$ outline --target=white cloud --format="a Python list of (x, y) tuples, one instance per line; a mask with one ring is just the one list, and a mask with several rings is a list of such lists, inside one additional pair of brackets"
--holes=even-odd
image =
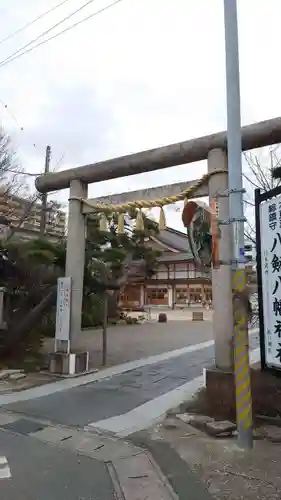
[[(22, 133), (5, 112), (2, 115), (26, 168), (35, 171), (42, 168), (45, 144), (51, 143), (55, 160), (65, 153), (64, 168), (74, 166), (215, 132), (226, 127), (225, 93), (223, 0), (124, 0), (116, 6), (66, 34), (9, 64), (1, 68), (1, 87), (0, 98), (8, 105), (24, 128)], [(281, 12), (280, 0), (239, 0), (239, 20), (242, 124), (281, 115), (281, 103), (279, 95), (280, 67), (279, 62), (279, 23)], [(104, 182), (89, 189), (92, 196), (194, 178), (206, 170), (205, 162), (129, 178)], [(0, 17), (1, 33), (3, 37), (59, 1), (54, 0), (42, 3), (31, 0), (11, 0)], [(3, 59), (73, 10), (83, 4), (83, 0), (70, 0), (65, 6), (19, 35), (0, 46), (0, 57)], [(66, 26), (110, 3), (110, 0), (96, 0), (75, 18), (68, 22)], [(62, 193), (63, 199), (67, 199), (67, 193)]]

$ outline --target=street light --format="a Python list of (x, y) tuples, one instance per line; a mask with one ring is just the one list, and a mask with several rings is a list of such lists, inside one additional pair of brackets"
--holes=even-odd
[(228, 175), (229, 185), (229, 210), (230, 220), (225, 222), (232, 225), (233, 248), (232, 253), (232, 262), (233, 276), (232, 285), (233, 289), (234, 335), (234, 361), (236, 396), (236, 406), (238, 437), (238, 442), (242, 448), (252, 448), (253, 444), (252, 425), (252, 404), (249, 359), (248, 334), (248, 318), (243, 304), (239, 297), (246, 287), (246, 278), (244, 248), (244, 231), (243, 194), (242, 163), (241, 154), (242, 150), (240, 105), (240, 89), (239, 66), (237, 7), (237, 0), (224, 0), (225, 43), (226, 63), (227, 116)]

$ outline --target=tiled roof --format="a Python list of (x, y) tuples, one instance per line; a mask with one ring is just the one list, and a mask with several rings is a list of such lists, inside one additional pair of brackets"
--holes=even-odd
[(179, 231), (172, 228), (166, 227), (167, 228), (159, 233), (153, 238), (161, 244), (165, 245), (179, 252), (183, 252), (186, 254), (190, 254), (190, 259), (192, 256), (189, 245), (187, 235), (184, 233)]

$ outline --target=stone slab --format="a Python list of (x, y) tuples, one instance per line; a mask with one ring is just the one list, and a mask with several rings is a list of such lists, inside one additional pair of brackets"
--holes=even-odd
[(146, 454), (142, 453), (133, 457), (120, 459), (113, 462), (125, 500), (146, 500), (150, 499), (157, 500), (171, 500), (176, 498), (171, 492), (170, 489), (166, 486)]

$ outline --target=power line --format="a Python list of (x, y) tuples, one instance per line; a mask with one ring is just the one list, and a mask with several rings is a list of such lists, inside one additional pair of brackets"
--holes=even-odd
[[(16, 124), (21, 132), (25, 131), (24, 127), (20, 124), (15, 115), (10, 109), (6, 103), (1, 99), (0, 98), (0, 103), (5, 109), (9, 114)], [(23, 171), (23, 172), (11, 169), (9, 169), (9, 172), (14, 173), (18, 175), (24, 175), (33, 177), (37, 177), (38, 176), (43, 174), (41, 173), (31, 173)], [(65, 153), (63, 153), (59, 158), (56, 163), (52, 171), (53, 172), (57, 171), (60, 167), (65, 157)], [(32, 146), (37, 149), (36, 143), (32, 143)], [(1, 129), (1, 124), (0, 127)]]
[(77, 9), (61, 20), (49, 28), (32, 40), (23, 46), (21, 47), (9, 56), (4, 59), (4, 60), (0, 61), (0, 66), (11, 59), (18, 54), (47, 34), (60, 25), (81, 11), (96, 0), (88, 0), (88, 1)]
[(64, 4), (68, 2), (70, 0), (63, 0), (63, 1), (53, 7), (47, 11), (41, 14), (20, 28), (11, 33), (2, 39), (0, 40), (0, 44), (1, 44), (12, 38), (26, 29), (50, 13), (54, 11)]
[(53, 168), (53, 172), (57, 171), (60, 167), (63, 162), (63, 161), (65, 157), (65, 153), (63, 153), (57, 161), (54, 167)]
[(14, 114), (10, 109), (7, 104), (5, 104), (0, 98), (0, 102), (5, 109), (14, 121), (20, 130), (23, 131), (24, 129), (19, 122)]
[(27, 50), (13, 57), (8, 58), (0, 62), (0, 68), (24, 55), (34, 50), (40, 46), (50, 41), (67, 32), (81, 24), (87, 21), (97, 15), (98, 15), (114, 6), (121, 2), (123, 0), (116, 0), (113, 2), (105, 7), (100, 9), (92, 14), (88, 16), (68, 27), (56, 34), (51, 37), (50, 37)]
[(26, 171), (21, 172), (11, 169), (8, 170), (9, 173), (13, 173), (17, 175), (20, 175), (32, 177), (37, 177), (42, 175), (42, 172), (37, 173), (33, 173), (25, 172)]
[(12, 38), (41, 19), (50, 13), (54, 11), (64, 4), (68, 2), (70, 0), (63, 0), (63, 1), (53, 7), (47, 11), (41, 14), (20, 28), (16, 30), (2, 39), (0, 40), (0, 44), (1, 44), (8, 40)]
[[(39, 172), (35, 173), (23, 171), (19, 171), (12, 169), (8, 168), (8, 173), (12, 173), (17, 175), (21, 175), (29, 177), (37, 177), (43, 175), (43, 172)], [(54, 166), (51, 171), (53, 173), (57, 171), (61, 165), (62, 162), (65, 156), (65, 153), (63, 153)]]
[[(8, 105), (1, 99), (0, 100), (0, 104), (2, 104), (2, 105), (6, 111), (10, 116), (17, 126), (19, 128), (20, 132), (24, 132), (25, 130), (24, 128), (18, 120), (14, 113), (13, 113)], [(31, 145), (35, 148), (37, 148), (36, 144), (34, 143)]]

